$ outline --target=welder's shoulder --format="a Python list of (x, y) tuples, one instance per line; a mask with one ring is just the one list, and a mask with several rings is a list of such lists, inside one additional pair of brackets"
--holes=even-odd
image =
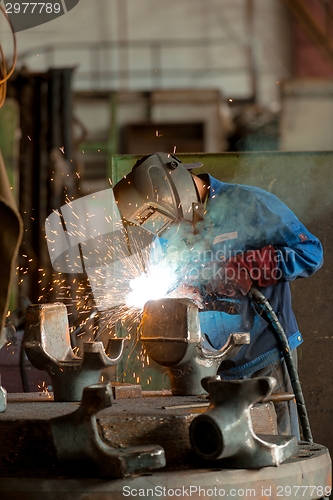
[(230, 197), (237, 198), (241, 200), (254, 201), (262, 200), (273, 201), (279, 202), (278, 198), (274, 195), (263, 189), (256, 186), (242, 184), (236, 183), (228, 183), (218, 182), (220, 183), (215, 185), (215, 192), (218, 194), (225, 194)]
[(220, 202), (222, 206), (233, 207), (238, 212), (246, 215), (249, 221), (255, 218), (259, 218), (261, 222), (276, 225), (282, 219), (286, 224), (291, 223), (297, 220), (297, 216), (292, 212), (290, 208), (275, 195), (259, 187), (249, 185), (225, 183), (220, 193), (222, 194)]
[(258, 210), (261, 212), (263, 210), (267, 210), (274, 213), (284, 212), (292, 216), (292, 213), (288, 206), (275, 195), (263, 189), (256, 186), (237, 183), (228, 183), (220, 181), (217, 179), (210, 177), (211, 187), (210, 198), (222, 198), (221, 203), (224, 204), (230, 204), (234, 206), (236, 202), (239, 209), (244, 205), (245, 206), (253, 211)]
[(281, 210), (291, 212), (290, 208), (279, 198), (274, 194), (256, 186), (238, 184), (238, 189), (235, 189), (235, 194), (241, 198), (248, 199), (249, 202), (256, 202), (262, 206), (264, 205), (274, 210)]
[(269, 199), (274, 199), (278, 200), (278, 198), (273, 194), (263, 189), (256, 186), (240, 184), (238, 184), (239, 191), (242, 192), (246, 193), (249, 197), (254, 197), (257, 199), (262, 199), (260, 198)]

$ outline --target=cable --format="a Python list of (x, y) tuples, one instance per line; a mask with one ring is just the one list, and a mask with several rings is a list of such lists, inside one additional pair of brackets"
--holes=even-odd
[(293, 389), (295, 395), (297, 408), (302, 428), (304, 440), (313, 444), (313, 439), (302, 390), (297, 371), (294, 361), (292, 357), (287, 337), (284, 330), (267, 298), (257, 289), (252, 287), (250, 290), (250, 296), (253, 301), (256, 302), (263, 311), (267, 319), (271, 325), (278, 339), (280, 347), (283, 353)]
[(7, 68), (6, 61), (3, 50), (0, 43), (0, 108), (2, 107), (5, 101), (7, 88), (7, 81), (12, 75), (15, 69), (17, 60), (17, 47), (16, 38), (13, 26), (9, 17), (7, 13), (4, 8), (0, 4), (0, 9), (9, 23), (12, 33), (13, 37), (14, 49), (14, 53), (12, 65), (11, 69), (7, 73)]

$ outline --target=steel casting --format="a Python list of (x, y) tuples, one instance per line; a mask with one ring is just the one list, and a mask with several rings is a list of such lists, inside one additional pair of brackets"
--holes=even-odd
[(215, 460), (224, 459), (228, 467), (241, 468), (255, 468), (271, 466), (277, 466), (298, 452), (298, 440), (293, 436), (271, 435), (255, 435), (253, 428), (250, 413), (251, 406), (261, 401), (271, 393), (276, 384), (275, 378), (269, 377), (262, 377), (244, 380), (223, 381), (218, 376), (203, 379), (202, 384), (209, 393), (210, 399), (210, 405), (207, 411), (194, 419), (189, 428), (191, 444), (195, 452), (202, 458), (206, 460)]
[(66, 306), (61, 303), (41, 304), (28, 306), (24, 338), (24, 347), (31, 364), (38, 369), (47, 371), (51, 379), (55, 401), (80, 401), (84, 387), (98, 383), (103, 369), (116, 364), (121, 360), (127, 343), (127, 339), (121, 338), (109, 340), (108, 346), (105, 350), (102, 342), (83, 342), (83, 358), (78, 357), (73, 351), (71, 346)]
[[(7, 392), (5, 388), (1, 386), (1, 374), (0, 377), (0, 413), (1, 413), (5, 412), (7, 405)], [(5, 325), (0, 331), (0, 349), (5, 345), (7, 341), (8, 329)]]
[(244, 344), (249, 344), (251, 336), (247, 333), (235, 333), (231, 335), (225, 345), (219, 350), (209, 350), (201, 334), (198, 308), (193, 301), (187, 299), (169, 298), (146, 302), (143, 313), (141, 340), (149, 356), (160, 365), (167, 367), (170, 379), (172, 394), (177, 396), (184, 395), (196, 395), (205, 394), (207, 390), (201, 385), (201, 380), (206, 377), (215, 375), (221, 361), (234, 356)]
[(7, 407), (7, 392), (5, 388), (1, 386), (1, 375), (0, 378), (0, 413), (6, 412), (5, 411)]
[(158, 468), (165, 467), (165, 458), (164, 449), (157, 445), (146, 445), (115, 449), (104, 443), (99, 436), (98, 425), (96, 421), (96, 413), (112, 405), (112, 390), (110, 382), (87, 386), (83, 391), (82, 400), (78, 409), (72, 413), (55, 418), (50, 421), (52, 436), (58, 460), (68, 462), (70, 467), (79, 470), (80, 474), (92, 477), (122, 478), (132, 474)]

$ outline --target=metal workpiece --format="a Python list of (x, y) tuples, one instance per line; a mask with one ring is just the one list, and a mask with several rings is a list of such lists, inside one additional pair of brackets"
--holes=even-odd
[(256, 435), (253, 429), (250, 413), (252, 405), (261, 401), (271, 393), (276, 384), (275, 378), (269, 377), (262, 377), (245, 380), (224, 381), (217, 377), (204, 378), (202, 383), (210, 395), (210, 405), (207, 411), (194, 419), (191, 423), (189, 431), (192, 448), (202, 458), (206, 460), (217, 460), (224, 459), (225, 464), (229, 467), (240, 468), (255, 468), (280, 465), (284, 461), (297, 453), (298, 443), (294, 436), (271, 435)]
[[(5, 388), (1, 386), (1, 374), (0, 377), (0, 413), (1, 413), (5, 412), (7, 405), (7, 392)], [(0, 349), (6, 344), (7, 340), (8, 333), (8, 329), (5, 325), (0, 331)]]
[(212, 359), (218, 359), (219, 363), (224, 360), (229, 359), (236, 355), (241, 347), (246, 344), (250, 344), (250, 333), (232, 333), (228, 338), (226, 343), (218, 350), (213, 351), (208, 349), (203, 345), (201, 345), (201, 350), (202, 354), (205, 358)]
[(0, 413), (6, 412), (5, 411), (7, 407), (7, 392), (5, 388), (1, 386), (1, 375), (0, 378)]
[(227, 359), (235, 355), (243, 345), (250, 343), (250, 335), (246, 333), (236, 333), (231, 335), (225, 345), (219, 350), (209, 350), (208, 345), (201, 336), (198, 307), (190, 299), (168, 298), (150, 301), (145, 304), (142, 321), (142, 329), (140, 338), (149, 356), (157, 363), (168, 368), (172, 393), (174, 396), (195, 395), (206, 394), (205, 390), (201, 383), (202, 378), (216, 375), (218, 367), (222, 360)]
[(4, 326), (0, 331), (0, 349), (6, 344), (7, 340), (8, 329), (7, 326)]
[(83, 342), (83, 358), (77, 356), (73, 351), (71, 346), (66, 306), (60, 302), (51, 304), (41, 304), (28, 306), (27, 313), (25, 331), (23, 344), (28, 358), (35, 368), (46, 371), (51, 379), (55, 401), (81, 401), (82, 394), (84, 387), (98, 383), (100, 379), (102, 370), (119, 362), (123, 355), (127, 344), (127, 339), (110, 339), (107, 347), (105, 350), (102, 342)]
[(86, 387), (83, 391), (80, 407), (72, 413), (51, 419), (50, 423), (52, 436), (58, 460), (62, 462), (68, 462), (70, 467), (80, 471), (83, 475), (87, 474), (91, 477), (122, 478), (132, 474), (160, 468), (165, 466), (165, 456), (163, 448), (157, 445), (145, 445), (129, 447), (113, 448), (101, 440), (96, 419), (96, 413), (112, 405), (112, 389), (110, 383), (103, 383)]
[(0, 349), (2, 349), (5, 345), (9, 345), (11, 343), (16, 342), (16, 336), (15, 338), (16, 332), (16, 327), (14, 323), (7, 321), (9, 322), (6, 322), (2, 329), (0, 331)]

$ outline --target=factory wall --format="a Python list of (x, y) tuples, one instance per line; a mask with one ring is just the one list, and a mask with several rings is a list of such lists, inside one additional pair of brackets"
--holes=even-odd
[[(274, 106), (278, 105), (279, 82), (290, 77), (290, 36), (288, 12), (280, 0), (193, 0), (97, 0), (80, 0), (79, 4), (66, 14), (48, 23), (17, 33), (19, 65), (25, 65), (31, 70), (44, 70), (53, 67), (76, 66), (75, 89), (102, 89), (147, 90), (161, 88), (213, 88), (221, 90), (227, 98), (250, 98), (256, 90), (259, 101)], [(0, 19), (0, 29), (6, 54), (11, 53), (12, 40), (5, 26), (5, 21)]]

